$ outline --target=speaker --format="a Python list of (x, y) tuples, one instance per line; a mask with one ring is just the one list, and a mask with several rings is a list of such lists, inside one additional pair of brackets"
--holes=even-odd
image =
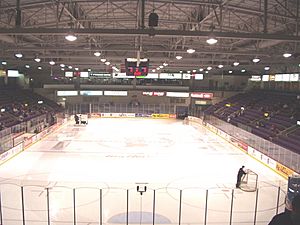
[(151, 14), (150, 12), (149, 19), (148, 23), (149, 27), (157, 27), (158, 25), (158, 21), (159, 17), (156, 13), (152, 12)]

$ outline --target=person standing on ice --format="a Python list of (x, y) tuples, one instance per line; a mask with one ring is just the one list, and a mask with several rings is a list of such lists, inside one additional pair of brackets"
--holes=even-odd
[(246, 173), (244, 170), (245, 166), (242, 166), (239, 170), (237, 175), (237, 179), (236, 188), (239, 188), (240, 187), (242, 178)]

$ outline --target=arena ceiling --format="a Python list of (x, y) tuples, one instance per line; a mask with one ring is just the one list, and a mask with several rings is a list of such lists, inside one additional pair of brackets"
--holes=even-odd
[[(184, 71), (212, 67), (211, 73), (225, 73), (229, 70), (238, 70), (245, 69), (254, 73), (264, 73), (265, 66), (269, 66), (272, 72), (299, 72), (299, 41), (299, 1), (295, 0), (132, 0), (126, 1), (120, 0), (0, 0), (0, 61), (6, 61), (8, 65), (0, 65), (4, 67), (23, 67), (28, 64), (32, 69), (40, 66), (60, 69), (60, 64), (71, 65), (73, 69), (77, 66), (81, 70), (90, 69), (100, 71), (110, 71), (112, 66), (123, 68), (125, 57), (138, 57), (150, 59), (150, 68), (155, 69), (167, 62), (162, 70), (175, 72), (180, 70)], [(159, 16), (158, 27), (149, 28), (148, 23), (149, 15), (154, 12)], [(69, 33), (75, 34), (78, 40), (71, 42), (66, 40), (65, 36)], [(219, 41), (215, 45), (209, 45), (205, 40), (213, 36)], [(19, 59), (15, 58), (15, 53), (22, 53), (23, 57)], [(291, 53), (292, 57), (284, 58), (282, 53)], [(186, 51), (191, 48), (196, 51), (191, 54)], [(39, 57), (42, 62), (35, 62), (34, 57)], [(259, 58), (260, 62), (254, 63), (252, 58)], [(98, 57), (93, 54), (98, 51), (102, 54)], [(105, 58), (111, 65), (100, 61)], [(48, 65), (51, 60), (55, 61), (55, 65)], [(233, 62), (239, 62), (239, 66), (233, 66)], [(175, 56), (183, 56), (179, 61)], [(222, 64), (224, 68), (217, 68)]]

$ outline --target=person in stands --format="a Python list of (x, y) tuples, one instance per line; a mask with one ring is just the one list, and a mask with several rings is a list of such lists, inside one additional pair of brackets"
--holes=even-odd
[(242, 178), (246, 173), (244, 170), (245, 167), (243, 165), (239, 170), (237, 175), (237, 179), (236, 188), (239, 188), (241, 184)]
[(300, 225), (300, 194), (298, 194), (293, 198), (292, 203), (292, 211), (286, 211), (282, 213), (275, 215), (272, 219), (268, 225)]

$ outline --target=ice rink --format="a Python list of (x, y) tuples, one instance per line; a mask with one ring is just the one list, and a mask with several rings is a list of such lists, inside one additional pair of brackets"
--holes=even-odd
[[(154, 224), (206, 224), (265, 225), (276, 212), (278, 192), (280, 211), (283, 211), (284, 193), (286, 189), (286, 180), (224, 140), (203, 127), (183, 124), (181, 120), (143, 119), (136, 118), (106, 119), (90, 119), (88, 125), (74, 125), (72, 121), (29, 148), (0, 167), (1, 187), (1, 210), (3, 225), (23, 225), (23, 219), (30, 225), (57, 225), (78, 224), (82, 225), (111, 224), (152, 224), (154, 219)], [(246, 192), (235, 188), (237, 171), (242, 165), (258, 174), (258, 192)], [(137, 190), (137, 185), (148, 188), (142, 196)]]

